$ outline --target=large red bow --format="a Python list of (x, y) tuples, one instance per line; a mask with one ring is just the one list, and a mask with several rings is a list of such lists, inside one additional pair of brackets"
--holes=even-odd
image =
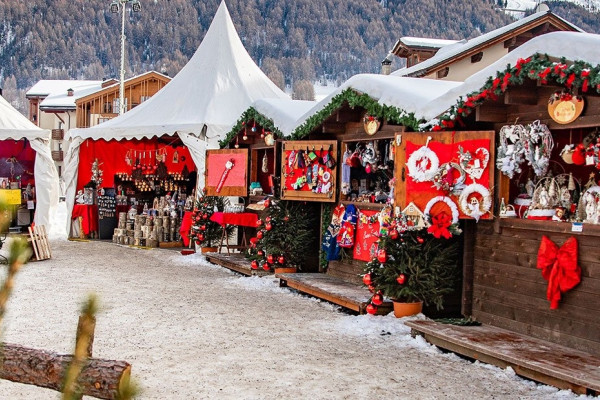
[(558, 309), (558, 303), (561, 297), (561, 292), (565, 292), (576, 286), (581, 281), (581, 269), (577, 264), (578, 260), (577, 239), (572, 236), (559, 248), (554, 242), (547, 237), (543, 236), (538, 252), (537, 263), (537, 268), (542, 270), (543, 278), (548, 281), (547, 298), (551, 302), (550, 309)]

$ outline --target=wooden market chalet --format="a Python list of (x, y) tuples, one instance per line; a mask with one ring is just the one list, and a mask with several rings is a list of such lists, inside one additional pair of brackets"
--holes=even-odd
[[(597, 166), (600, 137), (600, 56), (572, 48), (571, 42), (590, 49), (600, 45), (599, 36), (589, 35), (550, 12), (542, 12), (470, 41), (445, 43), (404, 40), (397, 43), (393, 52), (414, 61), (390, 76), (360, 75), (352, 78), (329, 97), (293, 117), (295, 128), (282, 133), (273, 108), (246, 111), (217, 152), (240, 151), (247, 153), (247, 186), (235, 194), (248, 209), (261, 213), (260, 203), (270, 194), (286, 199), (314, 202), (321, 218), (337, 204), (355, 206), (369, 218), (385, 209), (388, 197), (394, 198), (394, 209), (414, 214), (415, 219), (424, 218), (423, 210), (437, 207), (432, 198), (451, 198), (414, 179), (411, 155), (424, 148), (437, 154), (440, 165), (458, 163), (468, 171), (452, 181), (472, 182), (470, 193), (454, 197), (461, 228), (461, 286), (447, 299), (445, 316), (461, 315), (484, 325), (480, 327), (443, 325), (428, 320), (406, 323), (432, 343), (471, 358), (514, 368), (518, 374), (579, 393), (596, 394), (600, 391), (600, 332), (599, 227), (594, 220), (600, 212), (593, 209), (600, 195)], [(358, 313), (364, 313), (372, 294), (360, 283), (366, 255), (355, 253), (323, 265), (316, 260), (301, 272), (278, 274), (281, 284), (334, 303)], [(330, 149), (337, 163), (329, 172), (331, 185), (324, 193), (296, 191), (284, 168), (290, 152)], [(373, 149), (380, 159), (372, 164), (383, 178), (365, 179), (374, 176), (358, 165), (349, 182), (343, 177), (342, 164), (358, 150), (368, 156)], [(561, 283), (550, 272), (563, 252), (571, 259), (570, 268), (578, 271), (568, 290), (557, 291)], [(245, 274), (255, 274), (240, 254), (216, 254), (209, 255), (211, 261)], [(531, 132), (529, 146), (534, 146), (531, 165), (511, 155), (522, 132)], [(464, 71), (463, 63), (479, 64), (469, 76), (452, 75), (454, 69)], [(452, 46), (456, 49), (435, 55), (443, 46)], [(252, 182), (260, 182), (261, 191), (252, 191)], [(379, 311), (390, 310), (384, 302)], [(542, 265), (542, 247), (547, 265)], [(322, 236), (320, 225), (314, 231)]]

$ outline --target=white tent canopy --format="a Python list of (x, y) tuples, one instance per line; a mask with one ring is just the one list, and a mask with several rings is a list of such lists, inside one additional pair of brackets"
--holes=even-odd
[(50, 226), (50, 215), (55, 208), (58, 202), (58, 176), (50, 150), (50, 131), (41, 129), (35, 125), (8, 103), (4, 98), (0, 96), (0, 141), (7, 140), (18, 140), (27, 139), (31, 145), (32, 149), (36, 151), (36, 157), (34, 165), (34, 176), (36, 187), (36, 210), (34, 220), (35, 224), (40, 225)]
[(178, 135), (189, 150), (198, 169), (199, 181), (203, 175), (206, 148), (217, 147), (219, 141), (234, 125), (237, 117), (257, 99), (265, 98), (290, 99), (260, 69), (254, 62), (244, 47), (236, 31), (224, 1), (222, 1), (202, 42), (186, 66), (158, 93), (132, 110), (111, 120), (90, 128), (70, 130), (69, 135), (72, 141), (66, 159), (65, 175), (67, 212), (72, 213), (77, 182), (80, 145), (85, 139), (124, 140), (148, 138), (166, 135), (171, 136)]
[(284, 99), (261, 99), (254, 102), (252, 106), (259, 113), (273, 121), (273, 125), (281, 131), (285, 137), (290, 135), (296, 127), (298, 119), (314, 106), (318, 102), (312, 101)]

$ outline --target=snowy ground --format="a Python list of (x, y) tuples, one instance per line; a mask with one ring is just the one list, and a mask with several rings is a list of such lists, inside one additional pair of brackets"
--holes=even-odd
[[(243, 277), (208, 263), (199, 255), (183, 256), (172, 250), (142, 250), (101, 242), (70, 242), (52, 235), (52, 260), (29, 264), (19, 273), (2, 330), (3, 341), (65, 353), (72, 353), (79, 306), (88, 293), (95, 292), (103, 305), (97, 317), (94, 351), (96, 357), (128, 361), (133, 365), (132, 374), (144, 390), (139, 399), (485, 399), (575, 399), (575, 394), (517, 378), (512, 370), (503, 370), (483, 364), (467, 362), (452, 354), (445, 354), (419, 338), (413, 339), (403, 321), (393, 317), (351, 316), (327, 303), (280, 288), (273, 277), (255, 278)], [(0, 381), (0, 399), (58, 399), (60, 394), (32, 386)]]

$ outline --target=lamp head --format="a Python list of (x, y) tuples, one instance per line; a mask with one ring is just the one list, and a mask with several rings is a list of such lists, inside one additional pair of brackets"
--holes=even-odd
[(132, 10), (135, 12), (140, 12), (141, 10), (141, 2), (140, 4), (139, 0), (133, 0), (132, 3)]
[(118, 1), (114, 0), (113, 0), (110, 5), (110, 11), (113, 13), (118, 13), (119, 11), (119, 5)]

